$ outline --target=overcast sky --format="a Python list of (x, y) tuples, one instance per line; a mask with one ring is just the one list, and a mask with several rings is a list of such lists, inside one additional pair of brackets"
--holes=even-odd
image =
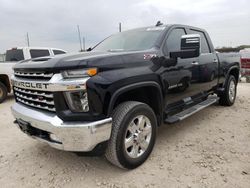
[(61, 48), (71, 52), (76, 52), (79, 48), (79, 42), (77, 32), (77, 25), (79, 25), (82, 34), (86, 39), (86, 47), (92, 46), (104, 38), (118, 31), (118, 23), (122, 21), (122, 30), (145, 26), (153, 25), (159, 20), (167, 24), (172, 23), (185, 24), (204, 28), (208, 31), (213, 41), (215, 46), (236, 46), (242, 44), (250, 44), (250, 5), (249, 0), (126, 0), (122, 1), (116, 0), (94, 0), (90, 1), (82, 0), (0, 0), (0, 53), (3, 53), (6, 49), (17, 46), (27, 46), (25, 35), (29, 32), (31, 46), (45, 46)]

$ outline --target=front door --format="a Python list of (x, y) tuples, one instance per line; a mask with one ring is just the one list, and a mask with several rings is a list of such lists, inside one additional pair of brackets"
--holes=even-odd
[[(192, 58), (184, 59), (178, 58), (176, 66), (169, 67), (165, 68), (166, 67), (161, 67), (159, 74), (161, 75), (162, 82), (165, 86), (166, 90), (165, 101), (166, 105), (170, 105), (179, 101), (187, 102), (191, 101), (191, 97), (203, 92), (207, 87), (200, 80), (202, 75), (199, 68), (199, 63), (200, 59), (199, 58)], [(181, 36), (186, 35), (186, 32), (184, 28), (176, 28), (170, 31), (165, 42), (164, 48), (163, 50), (166, 58), (169, 58), (169, 52), (178, 51), (180, 50), (181, 40)]]

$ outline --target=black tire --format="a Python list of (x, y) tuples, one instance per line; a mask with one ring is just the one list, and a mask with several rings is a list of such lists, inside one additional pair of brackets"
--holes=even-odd
[[(129, 169), (133, 169), (139, 166), (146, 161), (153, 149), (155, 143), (157, 126), (157, 120), (154, 111), (146, 104), (138, 102), (133, 101), (129, 101), (121, 104), (117, 107), (115, 109), (112, 116), (113, 120), (112, 131), (111, 135), (105, 155), (107, 159), (113, 164), (121, 168)], [(139, 156), (135, 158), (129, 156), (128, 152), (128, 148), (125, 147), (125, 140), (127, 136), (128, 131), (128, 127), (138, 116), (142, 116), (148, 118), (147, 120), (149, 120), (151, 125), (151, 132), (150, 141), (148, 141), (148, 145), (144, 152)], [(142, 151), (142, 147), (141, 149), (139, 145), (137, 151)], [(143, 139), (147, 137), (142, 136)], [(135, 143), (134, 139), (133, 141), (134, 145)], [(146, 126), (144, 122), (144, 126)]]
[[(225, 106), (232, 106), (234, 103), (236, 98), (237, 90), (237, 83), (235, 77), (232, 75), (230, 75), (225, 84), (225, 88), (224, 92), (219, 95), (220, 99), (219, 100), (220, 105)], [(234, 91), (234, 95), (233, 100), (230, 96), (230, 84), (233, 82), (235, 86)]]
[(2, 83), (0, 81), (0, 103), (1, 103), (6, 99), (8, 91), (7, 90), (6, 86)]

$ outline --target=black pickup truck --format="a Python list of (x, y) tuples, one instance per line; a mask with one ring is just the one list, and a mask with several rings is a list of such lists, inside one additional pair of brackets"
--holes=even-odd
[(236, 97), (236, 91), (239, 75), (239, 67), (240, 57), (236, 54), (219, 54), (215, 50), (209, 36), (205, 30), (185, 25), (161, 25), (130, 30), (113, 35), (102, 41), (88, 52), (81, 53), (74, 55), (61, 55), (57, 57), (46, 57), (24, 61), (15, 65), (12, 81), (16, 103), (11, 107), (18, 126), (23, 132), (32, 137), (46, 143), (55, 148), (67, 151), (91, 154), (104, 154), (110, 162), (122, 168), (133, 169), (142, 164), (148, 157), (153, 149), (156, 137), (157, 127), (163, 124), (171, 124), (182, 120), (202, 109), (217, 102), (222, 105), (227, 106), (233, 105)]

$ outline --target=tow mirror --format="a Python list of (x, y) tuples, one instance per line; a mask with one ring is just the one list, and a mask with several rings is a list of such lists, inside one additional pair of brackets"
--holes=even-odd
[(185, 59), (186, 58), (190, 58), (199, 57), (200, 55), (200, 35), (198, 34), (192, 34), (188, 35), (183, 35), (181, 38), (181, 49), (180, 51), (170, 52), (170, 57), (173, 58), (181, 58)]

